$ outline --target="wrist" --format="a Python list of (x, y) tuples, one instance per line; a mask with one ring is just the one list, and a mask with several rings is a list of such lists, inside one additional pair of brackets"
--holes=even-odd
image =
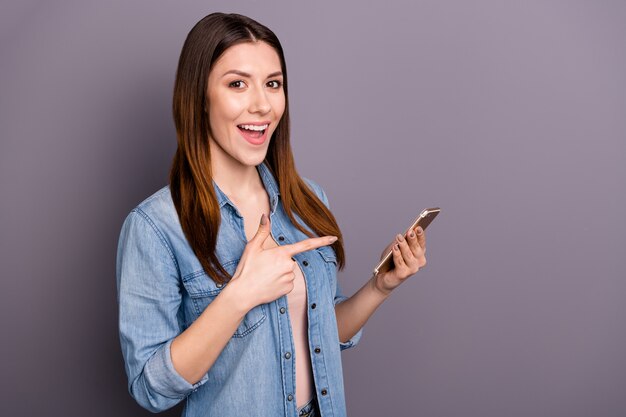
[(370, 280), (370, 286), (375, 293), (379, 296), (384, 298), (385, 300), (390, 295), (392, 290), (388, 290), (383, 288), (381, 284), (381, 275), (374, 275)]
[(232, 306), (241, 317), (245, 316), (254, 306), (250, 299), (242, 289), (241, 284), (238, 279), (232, 279), (223, 289), (220, 294), (230, 306)]

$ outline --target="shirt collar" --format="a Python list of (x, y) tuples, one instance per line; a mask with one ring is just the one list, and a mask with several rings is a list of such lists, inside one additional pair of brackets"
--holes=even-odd
[[(261, 179), (268, 194), (270, 202), (271, 212), (275, 211), (278, 200), (280, 194), (278, 185), (271, 171), (265, 161), (256, 167)], [(222, 208), (225, 204), (229, 204), (232, 208), (236, 210), (236, 208), (230, 200), (223, 192), (213, 180), (214, 188), (217, 196), (219, 207)]]

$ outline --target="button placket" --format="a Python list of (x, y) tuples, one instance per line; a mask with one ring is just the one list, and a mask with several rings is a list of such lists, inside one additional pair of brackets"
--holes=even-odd
[[(290, 360), (292, 357), (291, 351), (287, 351), (287, 349), (292, 349), (293, 347), (288, 336), (287, 338), (282, 338), (281, 347), (282, 351), (285, 352), (282, 356), (281, 367), (283, 370), (283, 386), (286, 392), (293, 392), (287, 395), (286, 399), (290, 402), (294, 400), (293, 390), (295, 389), (295, 382), (291, 377), (295, 371), (295, 362)], [(290, 323), (286, 314), (287, 312), (287, 305), (279, 307), (280, 315), (284, 315), (285, 320), (279, 320), (280, 326), (284, 335), (288, 335), (290, 333), (289, 329)], [(286, 296), (282, 297), (281, 302), (286, 302)]]
[(230, 208), (235, 215), (236, 216), (230, 216), (230, 220), (233, 225), (234, 225), (236, 230), (238, 230), (240, 237), (244, 243), (247, 243), (247, 238), (245, 232), (244, 220), (243, 217), (234, 206), (230, 206)]

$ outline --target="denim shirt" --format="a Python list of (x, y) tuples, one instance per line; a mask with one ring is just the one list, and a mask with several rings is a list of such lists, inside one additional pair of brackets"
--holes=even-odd
[[(170, 346), (173, 339), (191, 325), (222, 290), (205, 272), (184, 236), (168, 185), (135, 207), (124, 221), (119, 240), (116, 269), (119, 309), (119, 331), (130, 393), (141, 406), (153, 412), (159, 412), (185, 400), (183, 416), (260, 416), (297, 416), (295, 362), (295, 349), (286, 295), (266, 304), (258, 305), (249, 311), (209, 371), (195, 384), (190, 384), (174, 369), (170, 354)], [(307, 294), (308, 339), (315, 390), (323, 417), (346, 417), (341, 351), (357, 344), (362, 334), (362, 329), (346, 343), (339, 342), (334, 306), (347, 298), (341, 292), (336, 276), (337, 266), (336, 254), (330, 245), (301, 253), (294, 257), (305, 277)], [(221, 222), (217, 237), (216, 254), (221, 263), (230, 274), (234, 272), (247, 242), (242, 215), (214, 182), (221, 213)], [(284, 211), (277, 184), (268, 167), (264, 163), (256, 167), (270, 199), (271, 235), (279, 245), (295, 243), (308, 237), (296, 229)], [(328, 207), (328, 200), (322, 188), (313, 181), (305, 179), (306, 183)], [(299, 223), (310, 230), (296, 214)]]

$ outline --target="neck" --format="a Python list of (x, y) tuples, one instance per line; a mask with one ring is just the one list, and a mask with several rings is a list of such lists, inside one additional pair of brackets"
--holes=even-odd
[(231, 157), (223, 154), (223, 152), (213, 152), (212, 148), (211, 165), (213, 179), (220, 189), (233, 201), (244, 201), (248, 198), (264, 188), (262, 181), (255, 165), (245, 165)]

